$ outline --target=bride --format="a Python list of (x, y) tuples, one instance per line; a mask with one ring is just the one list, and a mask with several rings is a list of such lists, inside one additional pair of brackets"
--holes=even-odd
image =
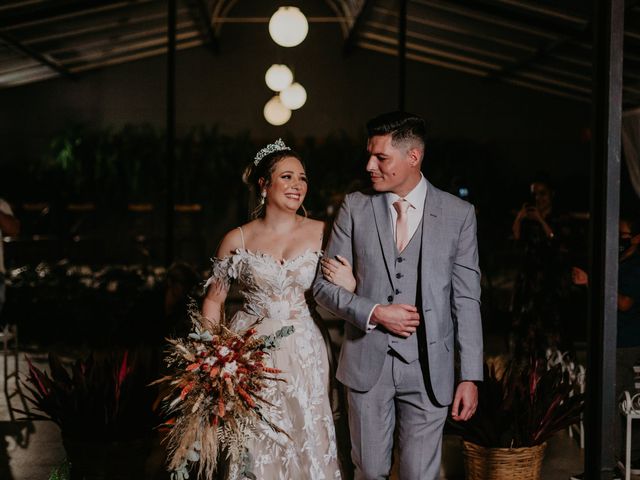
[[(256, 434), (247, 447), (248, 454), (244, 465), (231, 466), (230, 478), (236, 480), (249, 473), (262, 480), (316, 479), (340, 479), (335, 430), (329, 398), (329, 367), (328, 354), (322, 334), (314, 320), (315, 308), (310, 292), (321, 253), (324, 224), (297, 214), (307, 193), (308, 185), (304, 166), (299, 155), (279, 140), (259, 151), (254, 160), (245, 171), (244, 180), (259, 195), (260, 203), (254, 220), (227, 233), (223, 239), (213, 262), (212, 275), (206, 284), (207, 290), (202, 309), (203, 315), (214, 324), (221, 321), (226, 297), (232, 280), (238, 282), (243, 301), (242, 307), (229, 322), (230, 329), (242, 331), (261, 318), (257, 328), (259, 334), (269, 335), (284, 326), (293, 325), (295, 332), (281, 341), (280, 348), (271, 354), (272, 367), (281, 369), (286, 382), (273, 382), (265, 396), (270, 404), (265, 414), (289, 435), (277, 433), (265, 425), (259, 425)], [(353, 278), (346, 264), (342, 275), (333, 282), (351, 289)]]

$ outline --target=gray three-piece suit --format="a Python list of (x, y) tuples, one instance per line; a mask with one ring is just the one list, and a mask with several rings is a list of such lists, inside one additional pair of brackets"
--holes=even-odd
[[(391, 218), (385, 193), (353, 193), (346, 197), (335, 220), (325, 253), (329, 259), (341, 254), (352, 264), (357, 283), (356, 292), (352, 293), (325, 280), (319, 270), (313, 287), (314, 295), (318, 303), (346, 321), (345, 336), (336, 377), (348, 388), (352, 454), (358, 479), (381, 479), (389, 476), (394, 429), (398, 429), (400, 480), (429, 480), (438, 478), (443, 426), (454, 389), (454, 347), (458, 350), (460, 363), (459, 380), (482, 380), (483, 370), (482, 332), (480, 314), (480, 273), (478, 265), (475, 212), (473, 206), (428, 184), (422, 221), (404, 250), (399, 253), (395, 245)], [(417, 332), (406, 339), (393, 335), (380, 326), (367, 330), (370, 315), (375, 304), (416, 304), (422, 319)]]

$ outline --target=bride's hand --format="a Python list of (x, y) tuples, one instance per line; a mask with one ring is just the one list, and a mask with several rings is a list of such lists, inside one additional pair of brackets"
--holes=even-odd
[(339, 255), (336, 255), (335, 259), (329, 258), (321, 258), (321, 266), (323, 275), (326, 280), (334, 284), (344, 288), (350, 292), (354, 292), (356, 287), (356, 280), (353, 273), (351, 264), (343, 257)]

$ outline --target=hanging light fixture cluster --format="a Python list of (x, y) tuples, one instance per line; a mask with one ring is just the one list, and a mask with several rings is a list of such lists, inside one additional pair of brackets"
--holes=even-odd
[[(278, 126), (285, 124), (291, 117), (292, 111), (300, 108), (305, 104), (307, 97), (306, 91), (300, 83), (294, 81), (294, 77), (290, 68), (283, 64), (273, 64), (267, 71), (265, 75), (265, 81), (268, 87), (276, 93), (265, 105), (263, 113), (268, 123)], [(288, 48), (297, 46), (305, 39), (308, 32), (308, 22), (303, 13), (296, 7), (280, 7), (272, 16), (269, 22), (269, 32), (271, 37), (276, 44)]]

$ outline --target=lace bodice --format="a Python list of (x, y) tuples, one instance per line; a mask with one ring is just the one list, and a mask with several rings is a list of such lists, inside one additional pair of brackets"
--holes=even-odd
[(228, 287), (233, 279), (238, 281), (243, 301), (243, 308), (247, 314), (276, 321), (291, 322), (292, 318), (309, 315), (314, 305), (308, 292), (314, 279), (318, 261), (322, 254), (316, 251), (307, 250), (302, 254), (287, 260), (278, 260), (271, 255), (239, 248), (231, 255), (213, 259), (212, 275), (204, 287), (219, 281)]

